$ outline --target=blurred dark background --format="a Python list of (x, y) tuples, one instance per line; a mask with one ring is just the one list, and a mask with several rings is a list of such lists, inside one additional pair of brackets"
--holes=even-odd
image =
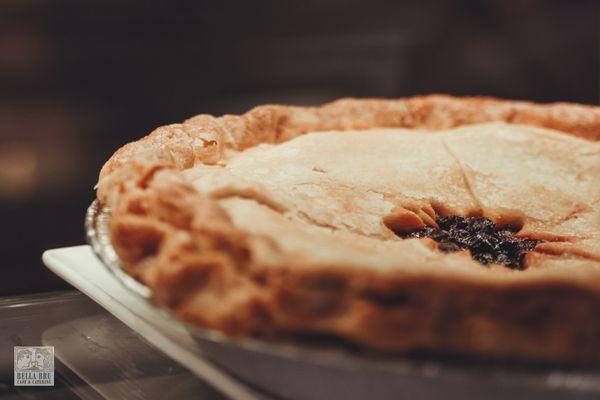
[(0, 295), (52, 290), (67, 286), (43, 268), (40, 259), (43, 249), (83, 243), (82, 223), (85, 210), (94, 197), (93, 187), (102, 163), (115, 149), (163, 124), (177, 122), (196, 113), (238, 113), (265, 102), (316, 104), (344, 96), (396, 97), (435, 92), (468, 95), (481, 94), (543, 102), (567, 101), (597, 104), (599, 99), (600, 1), (378, 1), (202, 1), (161, 4), (145, 1), (77, 1), (5, 0), (0, 2), (0, 255), (1, 262)]

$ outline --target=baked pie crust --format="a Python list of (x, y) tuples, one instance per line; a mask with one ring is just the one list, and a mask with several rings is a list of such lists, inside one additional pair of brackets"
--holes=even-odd
[[(600, 107), (560, 103), (544, 105), (487, 98), (461, 98), (435, 95), (394, 100), (343, 99), (320, 107), (260, 106), (241, 116), (199, 115), (179, 124), (165, 126), (117, 151), (101, 170), (97, 196), (111, 208), (111, 240), (129, 273), (150, 287), (157, 300), (185, 320), (235, 336), (275, 337), (301, 333), (335, 336), (371, 349), (393, 352), (426, 351), (518, 358), (587, 362), (600, 361)], [(401, 238), (397, 232), (435, 226), (437, 218), (450, 215), (488, 217), (499, 227), (513, 227), (519, 237), (540, 240), (523, 258), (521, 270), (476, 262), (467, 251), (444, 253), (431, 238)]]

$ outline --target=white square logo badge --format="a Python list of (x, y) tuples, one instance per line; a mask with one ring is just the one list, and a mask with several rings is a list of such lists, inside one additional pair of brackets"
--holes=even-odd
[(50, 346), (14, 346), (14, 386), (54, 386), (54, 347)]

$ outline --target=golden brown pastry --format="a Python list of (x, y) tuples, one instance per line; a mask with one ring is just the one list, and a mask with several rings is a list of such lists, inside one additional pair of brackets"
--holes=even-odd
[(402, 352), (420, 350), (492, 356), (575, 361), (600, 361), (600, 107), (559, 103), (546, 105), (482, 98), (458, 98), (436, 95), (395, 100), (340, 100), (320, 107), (260, 106), (241, 116), (197, 116), (183, 123), (161, 127), (148, 136), (117, 151), (101, 171), (97, 197), (112, 209), (111, 240), (129, 273), (151, 288), (158, 301), (187, 321), (235, 335), (277, 336), (296, 332), (333, 335), (375, 350)]

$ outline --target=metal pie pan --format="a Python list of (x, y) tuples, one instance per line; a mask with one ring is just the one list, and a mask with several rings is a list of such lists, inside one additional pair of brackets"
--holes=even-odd
[[(549, 399), (600, 399), (600, 371), (530, 364), (469, 360), (446, 357), (405, 357), (367, 354), (336, 343), (314, 341), (273, 342), (254, 339), (231, 339), (217, 331), (201, 328), (182, 322), (205, 354), (214, 362), (243, 381), (259, 388), (276, 397), (301, 400), (316, 399), (439, 399)], [(98, 258), (123, 286), (154, 306), (157, 312), (171, 314), (153, 301), (151, 289), (131, 277), (123, 270), (121, 262), (110, 242), (108, 231), (111, 211), (95, 200), (88, 209), (85, 221), (86, 238)]]

